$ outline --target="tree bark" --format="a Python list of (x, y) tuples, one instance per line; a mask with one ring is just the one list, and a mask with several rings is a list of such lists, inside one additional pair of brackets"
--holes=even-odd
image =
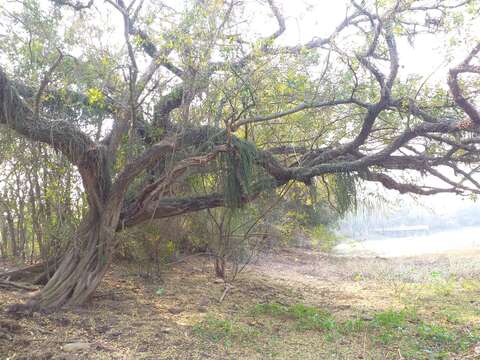
[(100, 149), (92, 154), (89, 162), (83, 164), (79, 169), (88, 198), (89, 209), (70, 242), (67, 250), (64, 254), (54, 274), (42, 289), (37, 293), (24, 305), (20, 307), (29, 310), (53, 310), (63, 307), (77, 306), (82, 304), (93, 294), (106, 272), (112, 260), (115, 247), (115, 232), (118, 226), (126, 186), (119, 191), (111, 191), (108, 163), (104, 152)]
[(11, 209), (6, 208), (5, 211), (5, 216), (8, 228), (10, 243), (10, 250), (13, 257), (14, 257), (18, 256), (18, 252), (16, 236), (15, 226), (12, 214), (10, 210)]
[(7, 257), (7, 250), (8, 232), (6, 224), (2, 217), (0, 215), (0, 257), (5, 258)]
[(220, 278), (225, 280), (226, 278), (225, 267), (226, 269), (226, 262), (224, 257), (219, 256), (215, 258), (214, 268), (215, 266), (215, 275)]
[(57, 309), (61, 307), (75, 306), (83, 304), (96, 289), (108, 269), (111, 262), (115, 246), (114, 241), (120, 208), (107, 208), (101, 213), (96, 210), (90, 210), (76, 232), (69, 248), (63, 257), (53, 276), (47, 283), (25, 306), (32, 310)]

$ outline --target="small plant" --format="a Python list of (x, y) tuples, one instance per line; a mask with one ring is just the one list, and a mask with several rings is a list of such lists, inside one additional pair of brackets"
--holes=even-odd
[(438, 281), (433, 284), (433, 289), (435, 293), (436, 294), (444, 297), (448, 297), (452, 295), (454, 293), (456, 285), (455, 281), (452, 279), (448, 279), (450, 280), (444, 280)]
[(363, 331), (367, 328), (367, 322), (361, 319), (350, 319), (346, 321), (339, 327), (339, 331), (343, 334), (356, 333)]
[(446, 321), (452, 324), (462, 324), (461, 317), (456, 309), (449, 307), (447, 307), (439, 311), (439, 315), (440, 314), (445, 317)]
[(362, 274), (357, 272), (358, 273), (353, 274), (353, 279), (355, 282), (359, 282), (364, 280), (364, 278)]
[(217, 342), (221, 340), (227, 339), (232, 336), (233, 332), (233, 323), (229, 320), (222, 320), (211, 317), (207, 317), (205, 320), (195, 325), (193, 328), (194, 333), (204, 338), (212, 341)]
[(407, 332), (407, 317), (408, 313), (404, 310), (400, 311), (390, 310), (380, 312), (375, 315), (371, 325), (375, 330), (380, 331), (380, 333), (376, 338), (383, 344), (389, 344), (394, 340), (400, 337), (405, 332)]
[(282, 317), (294, 319), (296, 321), (296, 325), (299, 330), (331, 330), (336, 328), (337, 324), (334, 318), (326, 311), (313, 307), (307, 306), (303, 304), (298, 304), (286, 306), (276, 303), (272, 303), (268, 304), (257, 304), (253, 310), (253, 315), (265, 314), (277, 317)]
[(406, 325), (406, 311), (400, 311), (388, 310), (383, 312), (377, 313), (374, 318), (373, 323), (375, 326), (380, 327), (391, 329), (400, 329)]
[(432, 271), (431, 274), (430, 273), (432, 279), (438, 279), (442, 277), (442, 273), (439, 271)]
[(250, 341), (258, 335), (258, 331), (252, 327), (227, 319), (219, 319), (209, 316), (202, 321), (193, 326), (193, 333), (207, 341), (216, 342), (223, 341), (224, 345), (229, 346), (233, 341), (243, 342)]
[(431, 340), (439, 344), (452, 344), (456, 340), (456, 336), (451, 332), (447, 329), (441, 326), (433, 324), (429, 324), (421, 323), (417, 328), (418, 333), (419, 337), (425, 340)]
[(328, 312), (312, 307), (306, 306), (302, 304), (297, 304), (289, 307), (289, 312), (297, 321), (297, 328), (304, 330), (311, 330), (315, 329), (320, 330), (331, 330), (337, 327), (336, 322), (332, 316)]
[(161, 296), (165, 293), (165, 292), (164, 288), (158, 288), (155, 293), (156, 295)]
[(265, 314), (276, 316), (285, 315), (287, 311), (287, 307), (277, 303), (267, 303), (263, 304), (256, 304), (252, 311), (252, 315), (256, 315)]
[(475, 291), (479, 289), (480, 285), (480, 283), (476, 280), (469, 279), (465, 279), (461, 281), (461, 286), (463, 290), (468, 291)]

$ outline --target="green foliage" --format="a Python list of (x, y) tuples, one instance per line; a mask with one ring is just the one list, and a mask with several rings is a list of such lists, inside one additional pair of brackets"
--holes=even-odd
[(252, 311), (252, 315), (256, 315), (265, 314), (275, 316), (279, 316), (287, 314), (289, 308), (285, 306), (277, 303), (267, 303), (263, 304), (256, 304)]
[(165, 291), (165, 289), (163, 288), (158, 288), (155, 292), (156, 295), (160, 296), (164, 295)]
[(368, 324), (369, 323), (361, 319), (349, 319), (339, 326), (339, 332), (342, 334), (357, 334), (363, 331), (367, 328)]
[[(316, 248), (322, 251), (329, 251), (342, 239), (333, 230), (335, 217), (328, 215), (330, 210), (324, 206), (303, 206), (288, 210), (291, 204), (284, 204), (283, 208), (278, 212), (282, 215), (281, 221), (278, 227), (282, 235), (282, 243), (286, 245), (295, 246), (304, 246)], [(299, 243), (297, 237), (303, 237), (308, 239), (307, 243)], [(318, 213), (322, 216), (317, 216)]]
[(327, 252), (332, 250), (335, 245), (338, 244), (341, 239), (338, 235), (333, 232), (327, 225), (319, 224), (315, 226), (310, 230), (310, 235), (312, 239), (312, 245), (318, 248), (323, 251)]
[(244, 343), (253, 341), (255, 337), (259, 335), (258, 331), (251, 327), (231, 320), (218, 319), (212, 316), (208, 316), (202, 321), (193, 326), (193, 332), (198, 336), (208, 341), (214, 342), (218, 342), (222, 341), (225, 346), (228, 346), (233, 341)]
[(403, 310), (404, 311), (400, 311), (389, 310), (382, 312), (376, 314), (373, 321), (374, 326), (383, 328), (392, 329), (401, 329), (405, 326), (407, 319), (407, 312)]
[(365, 320), (357, 318), (338, 321), (328, 312), (317, 308), (298, 304), (287, 306), (276, 303), (256, 304), (249, 313), (253, 317), (268, 316), (282, 323), (284, 328), (288, 329), (285, 325), (286, 320), (293, 321), (295, 331), (317, 330), (322, 332), (326, 340), (335, 341), (342, 338), (342, 343), (350, 341), (355, 338), (360, 338), (364, 342), (366, 337), (372, 339), (389, 348), (394, 347), (400, 349), (401, 354), (409, 359), (447, 359), (451, 352), (465, 351), (480, 339), (476, 331), (464, 332), (460, 330), (456, 330), (437, 324), (421, 320), (414, 309), (395, 310), (391, 309), (375, 313), (371, 319)]
[(264, 314), (276, 317), (284, 317), (293, 319), (296, 321), (296, 325), (299, 330), (331, 330), (337, 327), (337, 324), (331, 314), (323, 310), (313, 307), (307, 306), (303, 304), (297, 304), (286, 306), (275, 303), (268, 303), (266, 304), (257, 304), (252, 311), (252, 315), (257, 315)]
[(432, 341), (436, 343), (451, 344), (455, 342), (456, 338), (455, 334), (443, 327), (438, 325), (433, 324), (429, 324), (421, 323), (417, 328), (418, 333), (419, 337), (423, 339), (423, 340)]
[(252, 183), (255, 173), (255, 162), (257, 153), (255, 145), (247, 141), (240, 140), (235, 137), (232, 140), (233, 152), (228, 152), (221, 155), (222, 162), (224, 163), (225, 172), (224, 179), (224, 189), (225, 199), (227, 206), (233, 209), (243, 207), (242, 196), (248, 196), (252, 189)]
[(89, 104), (94, 105), (99, 105), (100, 107), (104, 107), (105, 96), (101, 90), (97, 88), (91, 88), (87, 89), (86, 94), (87, 95)]
[(118, 250), (118, 257), (129, 261), (133, 264), (138, 267), (138, 273), (147, 276), (159, 276), (161, 271), (170, 263), (175, 260), (182, 244), (186, 237), (187, 229), (174, 219), (152, 221), (144, 226), (126, 230), (116, 235), (122, 238), (120, 246)]
[(336, 201), (337, 210), (341, 215), (345, 214), (348, 210), (356, 209), (357, 205), (357, 200), (356, 179), (354, 174), (347, 172), (335, 174), (335, 180), (334, 193)]

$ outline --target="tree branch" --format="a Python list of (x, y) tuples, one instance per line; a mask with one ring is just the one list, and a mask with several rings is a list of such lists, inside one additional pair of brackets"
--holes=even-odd
[(14, 130), (29, 139), (35, 141), (39, 141), (50, 145), (55, 149), (61, 151), (73, 164), (80, 165), (86, 158), (88, 150), (95, 148), (95, 144), (87, 135), (67, 121), (48, 121), (41, 117), (36, 118), (34, 111), (25, 104), (1, 67), (0, 68), (0, 123)]

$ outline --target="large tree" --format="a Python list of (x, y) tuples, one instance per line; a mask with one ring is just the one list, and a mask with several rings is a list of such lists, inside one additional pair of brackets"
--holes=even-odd
[[(267, 0), (262, 4), (239, 0), (190, 0), (178, 7), (178, 2), (109, 0), (20, 0), (3, 4), (0, 53), (0, 124), (31, 141), (49, 145), (79, 170), (89, 208), (52, 278), (25, 306), (34, 309), (82, 304), (94, 291), (107, 270), (118, 242), (117, 232), (155, 218), (164, 218), (215, 207), (239, 207), (265, 192), (293, 181), (311, 184), (316, 177), (344, 179), (350, 177), (377, 182), (390, 189), (424, 195), (447, 192), (472, 194), (480, 192), (477, 179), (480, 115), (475, 104), (474, 80), (469, 75), (480, 72), (479, 66), (474, 64), (480, 45), (470, 44), (471, 52), (449, 71), (448, 86), (422, 85), (417, 78), (399, 76), (401, 60), (396, 42), (414, 42), (419, 34), (448, 32), (453, 22), (461, 28), (458, 14), (465, 14), (463, 22), (477, 19), (478, 1), (432, 1), (398, 0), (351, 2), (338, 26), (329, 34), (298, 45), (287, 45), (282, 36), (286, 33), (288, 23), (279, 2)], [(173, 188), (172, 184), (211, 174), (203, 194), (188, 193), (189, 187)], [(251, 28), (259, 25), (265, 31), (268, 24), (275, 27), (269, 34), (257, 35)], [(427, 174), (440, 181), (422, 183), (415, 174)], [(268, 10), (265, 21), (258, 16)]]

